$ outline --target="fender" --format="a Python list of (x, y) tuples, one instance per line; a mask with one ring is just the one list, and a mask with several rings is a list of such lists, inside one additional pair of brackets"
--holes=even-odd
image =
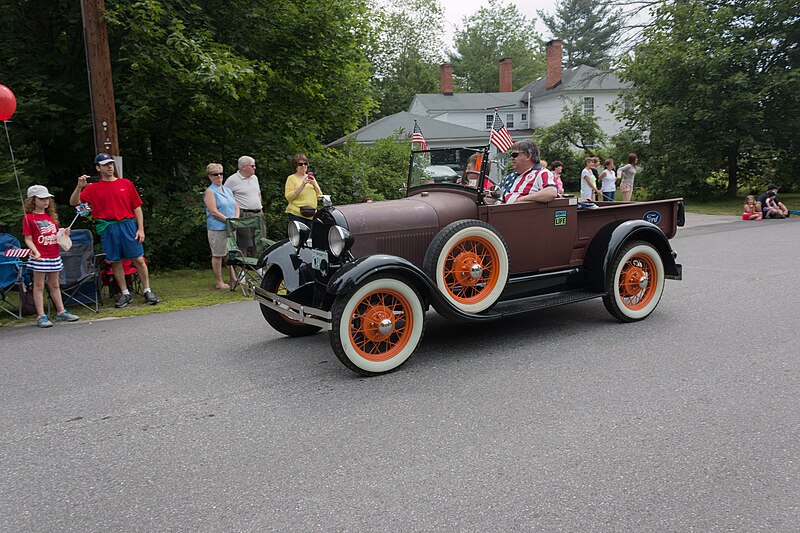
[(312, 251), (307, 248), (296, 249), (289, 243), (287, 238), (274, 244), (263, 252), (257, 263), (258, 268), (266, 268), (274, 265), (280, 268), (283, 274), (286, 289), (291, 293), (310, 283), (314, 283), (314, 275), (310, 268), (312, 257)]
[(327, 286), (327, 293), (335, 297), (353, 291), (370, 276), (377, 273), (399, 275), (409, 282), (423, 297), (423, 308), (427, 307), (426, 302), (430, 302), (438, 313), (446, 318), (459, 321), (492, 320), (497, 316), (482, 314), (466, 313), (454, 307), (442, 296), (434, 282), (419, 268), (405, 259), (391, 255), (380, 254), (363, 257), (345, 265), (334, 274)]
[(619, 249), (628, 242), (635, 239), (646, 241), (654, 246), (662, 259), (666, 278), (680, 280), (682, 276), (681, 265), (676, 263), (674, 253), (667, 238), (658, 226), (643, 220), (629, 220), (610, 223), (597, 233), (590, 244), (585, 257), (584, 264), (587, 286), (596, 290), (605, 290), (605, 278)]

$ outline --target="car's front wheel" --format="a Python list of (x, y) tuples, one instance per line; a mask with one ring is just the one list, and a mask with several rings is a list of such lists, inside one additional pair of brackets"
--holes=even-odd
[(644, 319), (653, 312), (659, 302), (663, 292), (665, 280), (663, 262), (658, 252), (650, 243), (643, 241), (632, 241), (621, 248), (615, 257), (606, 279), (607, 295), (603, 297), (604, 305), (613, 316), (624, 322), (632, 322)]
[[(274, 329), (283, 334), (292, 337), (297, 337), (311, 335), (316, 333), (322, 328), (315, 326), (309, 325), (289, 318), (282, 314), (262, 304), (260, 306), (262, 314), (266, 320)], [(288, 293), (284, 283), (283, 275), (280, 268), (276, 266), (272, 266), (263, 277), (261, 284), (261, 288), (278, 295), (286, 297)]]
[(466, 312), (477, 313), (488, 309), (498, 301), (506, 285), (509, 274), (509, 258), (505, 242), (497, 230), (487, 223), (476, 220), (461, 220), (444, 227), (430, 244), (424, 259), (424, 270), (436, 283), (443, 296), (455, 307)]
[(383, 276), (374, 276), (349, 293), (337, 297), (332, 308), (332, 328), (330, 334), (331, 345), (339, 360), (348, 368), (363, 375), (376, 375), (396, 369), (411, 356), (420, 342), (424, 329), (424, 311), (419, 294), (412, 286), (400, 278)]

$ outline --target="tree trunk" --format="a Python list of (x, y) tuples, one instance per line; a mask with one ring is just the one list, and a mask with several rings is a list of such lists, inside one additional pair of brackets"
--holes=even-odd
[(728, 150), (727, 164), (728, 182), (728, 187), (726, 192), (726, 196), (735, 198), (738, 193), (738, 145), (732, 145)]

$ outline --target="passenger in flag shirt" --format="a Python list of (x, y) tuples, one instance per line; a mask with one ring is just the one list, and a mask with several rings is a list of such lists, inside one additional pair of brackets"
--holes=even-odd
[(527, 139), (516, 143), (511, 147), (512, 166), (516, 176), (506, 191), (505, 203), (539, 202), (546, 203), (556, 198), (558, 193), (555, 178), (551, 172), (541, 166), (538, 146), (532, 141)]

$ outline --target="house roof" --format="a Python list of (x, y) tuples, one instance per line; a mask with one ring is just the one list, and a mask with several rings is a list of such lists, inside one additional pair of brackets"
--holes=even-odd
[(586, 65), (580, 65), (562, 70), (562, 82), (550, 90), (546, 90), (546, 78), (542, 77), (524, 86), (518, 92), (522, 94), (521, 102), (527, 102), (527, 92), (530, 91), (532, 100), (550, 94), (571, 91), (602, 90), (616, 90), (633, 88), (633, 83), (623, 82), (614, 74)]
[(519, 103), (525, 94), (519, 91), (513, 92), (489, 93), (456, 93), (449, 95), (438, 93), (417, 94), (411, 104), (410, 109), (418, 103), (430, 112), (443, 111), (457, 111), (487, 109), (492, 110), (496, 108), (519, 107)]
[(399, 130), (409, 133), (413, 130), (414, 120), (416, 120), (425, 137), (429, 142), (454, 141), (463, 141), (469, 143), (477, 141), (485, 144), (488, 140), (488, 132), (452, 124), (424, 116), (418, 115), (403, 111), (382, 118), (330, 143), (327, 147), (336, 147), (341, 145), (351, 138), (355, 138), (359, 143), (368, 144), (380, 139), (392, 136)]

